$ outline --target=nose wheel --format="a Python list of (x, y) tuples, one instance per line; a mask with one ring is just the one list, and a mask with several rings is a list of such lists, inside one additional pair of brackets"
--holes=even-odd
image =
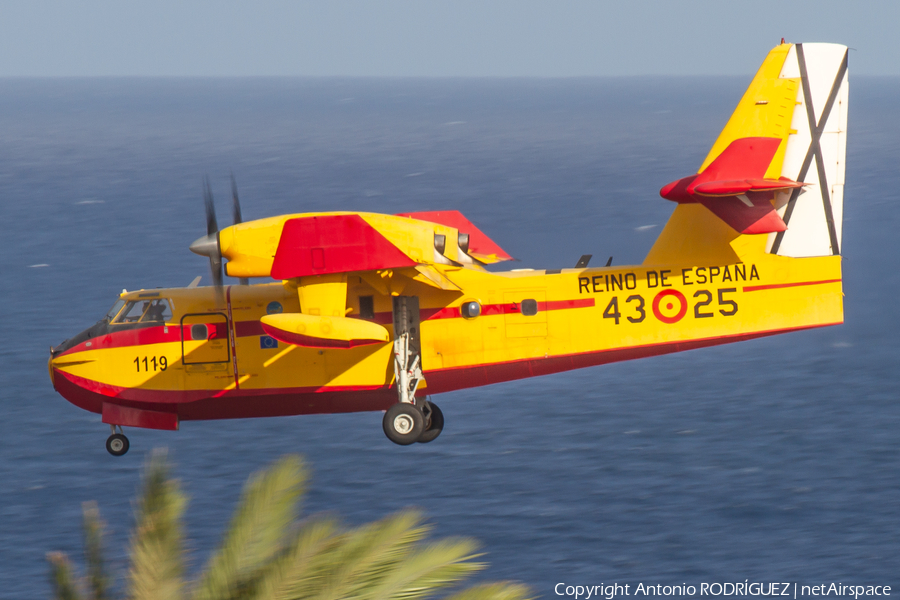
[(120, 426), (119, 425), (117, 434), (115, 425), (110, 425), (112, 433), (108, 438), (106, 442), (106, 448), (109, 453), (114, 456), (122, 456), (128, 452), (130, 445), (128, 438), (124, 434)]

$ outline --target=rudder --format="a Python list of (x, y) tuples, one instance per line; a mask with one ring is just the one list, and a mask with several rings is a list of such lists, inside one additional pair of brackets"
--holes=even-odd
[(776, 198), (776, 208), (787, 226), (787, 231), (770, 235), (767, 241), (767, 251), (784, 256), (799, 257), (837, 255), (841, 253), (841, 243), (848, 101), (848, 49), (841, 44), (794, 44), (785, 61), (781, 74), (783, 78), (800, 78), (801, 88), (793, 114), (792, 133), (787, 142), (782, 173), (805, 184), (802, 189), (795, 190), (788, 197)]

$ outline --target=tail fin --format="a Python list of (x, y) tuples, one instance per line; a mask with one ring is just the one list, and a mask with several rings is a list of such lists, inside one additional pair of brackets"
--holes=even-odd
[(679, 204), (644, 263), (663, 264), (675, 261), (713, 262), (723, 264), (738, 262), (747, 252), (765, 252), (794, 257), (835, 255), (840, 253), (842, 208), (845, 165), (848, 87), (847, 78), (847, 47), (833, 44), (780, 44), (769, 53), (697, 174), (675, 181), (662, 188), (660, 195)]

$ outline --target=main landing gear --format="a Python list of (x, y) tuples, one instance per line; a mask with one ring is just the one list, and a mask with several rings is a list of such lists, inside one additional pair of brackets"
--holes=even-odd
[(398, 402), (390, 407), (386, 412), (383, 419), (383, 429), (389, 440), (400, 445), (408, 445), (416, 442), (427, 443), (437, 438), (442, 431), (444, 422), (442, 413), (437, 405), (423, 399), (416, 399), (416, 391), (423, 378), (421, 367), (421, 354), (418, 338), (419, 320), (418, 297), (398, 296), (393, 298), (394, 330), (395, 334), (394, 347), (394, 369), (398, 395)]
[(130, 445), (128, 438), (124, 434), (121, 426), (118, 426), (119, 433), (116, 432), (116, 425), (110, 425), (112, 433), (108, 438), (106, 442), (106, 448), (111, 455), (116, 456), (122, 456), (128, 452)]
[(420, 400), (415, 403), (399, 402), (391, 406), (386, 412), (383, 419), (383, 429), (388, 439), (399, 445), (408, 445), (416, 442), (423, 443), (431, 442), (439, 436), (443, 428), (444, 423), (443, 414), (437, 405), (427, 400)]

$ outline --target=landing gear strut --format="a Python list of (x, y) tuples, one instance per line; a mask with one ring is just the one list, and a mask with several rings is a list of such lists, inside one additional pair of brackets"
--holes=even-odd
[(412, 335), (407, 331), (400, 334), (394, 341), (394, 367), (399, 403), (408, 404), (415, 404), (415, 393), (423, 377), (420, 361), (421, 357), (417, 347), (410, 344)]
[(390, 407), (386, 412), (383, 419), (383, 428), (386, 435), (392, 442), (401, 445), (408, 445), (417, 442), (427, 443), (435, 439), (440, 433), (443, 427), (443, 415), (437, 407), (426, 400), (416, 399), (416, 391), (423, 378), (419, 337), (419, 315), (418, 298), (413, 296), (398, 296), (393, 298), (394, 334), (394, 370), (398, 396), (398, 402)]
[(106, 448), (111, 455), (116, 456), (122, 456), (128, 452), (130, 445), (128, 438), (123, 433), (121, 426), (118, 426), (119, 433), (116, 433), (116, 425), (110, 425), (112, 433), (108, 438), (106, 442)]

